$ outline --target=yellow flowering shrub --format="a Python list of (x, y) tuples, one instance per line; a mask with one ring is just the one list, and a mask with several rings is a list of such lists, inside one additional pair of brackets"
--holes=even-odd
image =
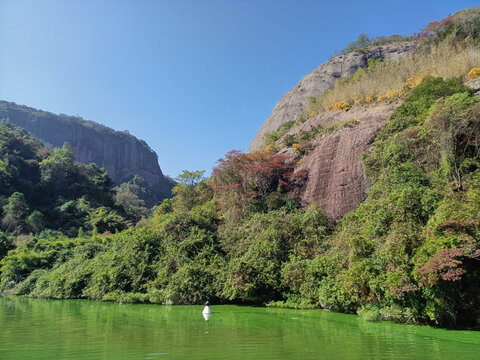
[(277, 152), (278, 150), (276, 146), (272, 144), (270, 144), (265, 148), (265, 152)]
[(304, 147), (301, 145), (297, 143), (294, 143), (292, 146), (294, 150), (295, 154), (300, 155), (304, 155), (305, 151)]
[(474, 79), (478, 78), (480, 75), (480, 67), (475, 67), (477, 68), (473, 68), (469, 71), (468, 76), (469, 78)]
[(406, 85), (406, 88), (411, 89), (412, 89), (419, 85), (423, 79), (423, 76), (415, 76), (408, 78), (405, 85)]
[(398, 96), (398, 93), (392, 90), (388, 90), (385, 94), (385, 98), (388, 99), (392, 99)]
[(376, 99), (377, 102), (380, 102), (384, 100), (388, 100), (393, 99), (399, 96), (399, 93), (393, 90), (389, 90), (382, 94), (378, 95)]
[(351, 109), (351, 105), (344, 101), (341, 101), (334, 104), (334, 108), (338, 110), (342, 110), (347, 111)]
[(419, 85), (423, 80), (425, 78), (430, 75), (434, 72), (434, 66), (429, 67), (415, 73), (413, 76), (408, 78), (403, 88), (402, 92), (406, 95), (410, 89), (412, 89)]
[(371, 96), (367, 95), (365, 98), (365, 102), (367, 102), (368, 103), (373, 101), (373, 98)]
[(311, 117), (315, 116), (315, 111), (312, 111), (310, 114)]

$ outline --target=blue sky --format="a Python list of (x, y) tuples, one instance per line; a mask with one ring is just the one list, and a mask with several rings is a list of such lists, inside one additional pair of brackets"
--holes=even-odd
[(170, 1), (138, 0), (58, 0), (0, 0), (0, 99), (57, 113), (75, 115), (104, 124), (118, 130), (128, 129), (132, 134), (146, 141), (157, 152), (163, 172), (174, 177), (184, 169), (190, 170), (205, 169), (209, 174), (218, 158), (231, 149), (246, 150), (255, 133), (271, 112), (278, 99), (308, 73), (362, 33), (372, 36), (414, 33), (430, 21), (440, 19), (463, 8), (475, 5), (478, 1), (456, 0), (377, 1), (241, 0), (174, 0)]

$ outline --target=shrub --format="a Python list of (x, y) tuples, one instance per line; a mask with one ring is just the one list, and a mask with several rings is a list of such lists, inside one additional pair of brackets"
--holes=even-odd
[(480, 67), (475, 67), (477, 68), (472, 68), (468, 73), (469, 78), (474, 79), (478, 78), (480, 75)]
[(289, 147), (293, 145), (295, 141), (295, 136), (291, 134), (288, 134), (283, 137), (283, 145)]
[(266, 147), (270, 145), (273, 145), (282, 137), (294, 126), (296, 122), (291, 120), (292, 121), (288, 121), (280, 126), (277, 130), (278, 131), (269, 132), (265, 134), (265, 142), (263, 146), (264, 147)]
[(361, 307), (357, 312), (360, 317), (367, 321), (374, 322), (380, 321), (382, 317), (380, 310), (377, 304), (371, 303)]
[(462, 10), (439, 21), (430, 22), (420, 34), (420, 39), (425, 45), (436, 44), (447, 41), (452, 43), (457, 42), (462, 42), (466, 41), (471, 42), (477, 42), (480, 34), (480, 10), (478, 6), (463, 10)]
[(351, 105), (344, 101), (339, 101), (334, 104), (334, 108), (338, 110), (342, 110), (347, 111), (351, 109)]
[(292, 146), (294, 150), (296, 155), (300, 156), (305, 154), (305, 148), (299, 144), (298, 143), (294, 143)]
[(345, 48), (340, 51), (340, 54), (347, 54), (353, 51), (363, 52), (367, 52), (369, 46), (385, 45), (400, 42), (410, 41), (414, 39), (414, 37), (410, 36), (392, 35), (387, 37), (383, 36), (372, 38), (365, 34), (360, 34), (357, 39), (357, 40), (353, 42), (348, 44)]
[(432, 107), (439, 98), (450, 96), (457, 93), (463, 93), (472, 94), (473, 90), (465, 86), (460, 78), (454, 78), (446, 80), (439, 77), (427, 77), (415, 88), (404, 102), (395, 111), (392, 115), (390, 121), (381, 130), (378, 138), (383, 139), (389, 137), (394, 133), (399, 132), (410, 126), (415, 125), (425, 120), (432, 111)]

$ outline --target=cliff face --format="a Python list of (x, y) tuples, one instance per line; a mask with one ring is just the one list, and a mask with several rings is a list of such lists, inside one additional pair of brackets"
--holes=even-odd
[(307, 130), (312, 126), (326, 126), (337, 123), (341, 123), (353, 118), (359, 122), (353, 127), (346, 127), (315, 140), (314, 149), (307, 154), (296, 171), (304, 171), (307, 175), (305, 181), (295, 191), (293, 195), (299, 200), (304, 207), (314, 201), (321, 203), (328, 217), (333, 220), (337, 220), (354, 209), (365, 200), (369, 184), (369, 180), (365, 173), (360, 154), (368, 150), (369, 146), (373, 141), (377, 132), (395, 109), (395, 105), (382, 105), (365, 109), (354, 110), (347, 112), (329, 112), (315, 116), (300, 126), (291, 130), (292, 135), (301, 130)]
[[(320, 202), (331, 220), (337, 220), (356, 208), (365, 199), (369, 183), (361, 159), (361, 154), (368, 150), (378, 131), (396, 107), (395, 104), (384, 104), (365, 108), (353, 109), (347, 112), (341, 111), (332, 111), (319, 114), (309, 119), (304, 123), (291, 129), (288, 134), (294, 135), (300, 131), (308, 131), (313, 127), (320, 126), (325, 127), (330, 125), (344, 123), (354, 118), (358, 123), (352, 127), (344, 127), (316, 139), (310, 144), (313, 148), (301, 161), (297, 170), (307, 174), (292, 194), (304, 207), (313, 202)], [(281, 98), (253, 140), (247, 151), (251, 152), (260, 150), (265, 140), (265, 134), (276, 130), (287, 121), (294, 120), (305, 110), (307, 96), (319, 96), (324, 91), (331, 89), (337, 79), (350, 76), (360, 68), (368, 66), (368, 59), (384, 59), (390, 61), (396, 61), (406, 54), (413, 53), (419, 46), (414, 42), (409, 42), (372, 47), (366, 53), (354, 52), (334, 57), (305, 76), (296, 86)], [(292, 147), (279, 152), (294, 155)], [(276, 144), (277, 148), (282, 148), (282, 138)]]
[(116, 131), (100, 124), (75, 117), (54, 114), (15, 104), (10, 102), (0, 101), (0, 119), (7, 118), (15, 125), (23, 128), (47, 145), (53, 147), (60, 147), (67, 141), (71, 146), (77, 161), (86, 164), (93, 163), (106, 169), (109, 175), (115, 183), (119, 184), (137, 175), (143, 177), (159, 199), (169, 197), (172, 184), (170, 180), (164, 177), (158, 163), (157, 154), (143, 141), (125, 132)]
[(266, 120), (261, 127), (254, 138), (249, 147), (248, 152), (258, 151), (264, 142), (266, 133), (276, 131), (280, 126), (288, 121), (295, 119), (305, 111), (306, 98), (310, 96), (317, 96), (327, 90), (331, 89), (335, 81), (343, 77), (347, 77), (353, 74), (361, 67), (367, 67), (367, 63), (368, 59), (386, 59), (390, 61), (396, 61), (406, 54), (413, 53), (418, 47), (417, 43), (413, 42), (397, 43), (369, 48), (368, 53), (353, 52), (343, 55), (333, 57), (327, 62), (319, 66), (313, 71), (305, 76), (294, 88), (289, 91), (278, 101), (271, 114)]

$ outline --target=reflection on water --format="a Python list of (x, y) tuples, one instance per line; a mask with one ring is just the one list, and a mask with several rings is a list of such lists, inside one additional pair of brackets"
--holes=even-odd
[(307, 311), (229, 306), (214, 306), (215, 313), (207, 320), (200, 316), (203, 306), (126, 305), (73, 300), (69, 301), (42, 300), (17, 297), (0, 297), (0, 359), (198, 359), (411, 359), (478, 359), (480, 348), (480, 332), (452, 331), (416, 326), (407, 326), (390, 323), (368, 323), (353, 315), (339, 314), (318, 310)]

